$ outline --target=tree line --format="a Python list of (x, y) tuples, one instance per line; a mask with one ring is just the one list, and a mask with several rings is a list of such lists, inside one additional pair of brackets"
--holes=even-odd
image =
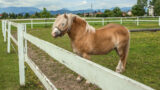
[(10, 13), (9, 14), (5, 12), (3, 13), (2, 14), (1, 18), (4, 19), (16, 19), (29, 18), (45, 18), (54, 17), (54, 15), (50, 15), (52, 14), (48, 11), (47, 10), (46, 8), (42, 8), (44, 9), (40, 12), (36, 12), (35, 14), (31, 15), (28, 13), (22, 14), (21, 12), (20, 14)]
[[(137, 4), (133, 6), (132, 5), (131, 13), (132, 11), (132, 16), (141, 16), (148, 15), (149, 11), (147, 10), (148, 6), (152, 5), (154, 8), (154, 15), (156, 16), (160, 16), (160, 0), (150, 0), (152, 1), (148, 0), (137, 0)], [(104, 13), (102, 14), (98, 14), (95, 16), (100, 17), (120, 17), (124, 16), (122, 15), (124, 12), (123, 13), (119, 7), (116, 7), (112, 10), (106, 9)], [(127, 13), (126, 16), (128, 16)]]
[(118, 7), (116, 7), (112, 10), (106, 9), (103, 14), (97, 14), (96, 17), (122, 17), (122, 12), (120, 8)]

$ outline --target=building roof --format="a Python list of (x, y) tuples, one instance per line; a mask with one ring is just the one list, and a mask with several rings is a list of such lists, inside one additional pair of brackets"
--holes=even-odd
[(95, 14), (104, 14), (102, 12), (98, 12)]

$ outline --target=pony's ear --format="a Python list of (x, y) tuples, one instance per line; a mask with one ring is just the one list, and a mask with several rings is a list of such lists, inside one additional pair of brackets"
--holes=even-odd
[(73, 22), (76, 18), (76, 16), (73, 16), (72, 19)]
[(60, 14), (57, 14), (56, 17), (60, 16)]
[(67, 18), (68, 18), (65, 12), (64, 17)]

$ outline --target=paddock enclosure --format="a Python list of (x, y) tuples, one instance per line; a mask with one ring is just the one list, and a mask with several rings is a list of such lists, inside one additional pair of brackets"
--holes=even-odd
[[(128, 62), (127, 63), (127, 67), (125, 72), (121, 74), (114, 72), (115, 66), (118, 62), (118, 55), (117, 57), (114, 51), (107, 55), (95, 55), (91, 57), (92, 62), (73, 54), (71, 51), (70, 43), (67, 34), (62, 38), (55, 40), (51, 37), (51, 26), (54, 22), (55, 18), (47, 19), (24, 19), (2, 20), (2, 29), (4, 40), (4, 42), (7, 42), (7, 52), (10, 53), (11, 43), (13, 43), (18, 46), (17, 48), (18, 52), (19, 62), (19, 71), (20, 85), (25, 85), (25, 62), (30, 67), (42, 83), (46, 89), (50, 90), (55, 89), (55, 90), (60, 89), (64, 89), (68, 90), (72, 88), (73, 89), (88, 89), (92, 90), (94, 89), (99, 90), (97, 89), (110, 90), (116, 89), (127, 90), (146, 90), (159, 89), (160, 83), (156, 82), (156, 80), (158, 81), (160, 77), (159, 76), (160, 72), (158, 70), (159, 67), (157, 58), (160, 58), (158, 54), (160, 47), (158, 47), (160, 34), (159, 30), (160, 26), (160, 17), (134, 17), (132, 18), (120, 17), (117, 18), (86, 18), (87, 21), (96, 28), (98, 28), (111, 22), (116, 23), (122, 24), (126, 26), (134, 32), (131, 32), (131, 45)], [(89, 81), (93, 84), (89, 86), (85, 86), (85, 82), (73, 84), (69, 80), (73, 79), (74, 80), (78, 73), (80, 75)], [(59, 74), (64, 74), (68, 72), (67, 78), (67, 82), (63, 79), (60, 83), (56, 77), (61, 77), (65, 78), (65, 76)], [(136, 32), (140, 29), (144, 29), (142, 31), (146, 31), (146, 29), (153, 31), (158, 31), (156, 32)], [(50, 71), (46, 69), (55, 71), (49, 74)], [(141, 53), (138, 57), (136, 53)], [(51, 75), (57, 73), (57, 76)], [(63, 83), (65, 87), (61, 87)], [(60, 67), (61, 69), (56, 68)], [(66, 84), (70, 84), (70, 86)], [(69, 89), (65, 88), (69, 87)], [(62, 72), (58, 71), (61, 70)]]

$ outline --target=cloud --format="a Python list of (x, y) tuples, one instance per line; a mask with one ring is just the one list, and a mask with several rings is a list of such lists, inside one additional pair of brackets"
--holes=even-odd
[(39, 8), (41, 9), (45, 7), (46, 8), (49, 10), (55, 10), (63, 8), (67, 8), (73, 10), (82, 9), (86, 9), (90, 8), (91, 1), (93, 4), (93, 8), (96, 9), (100, 9), (105, 8), (103, 9), (109, 8), (116, 7), (114, 6), (123, 7), (129, 7), (135, 4), (137, 0), (113, 0), (115, 1), (111, 0), (0, 0), (0, 5), (1, 9), (3, 7), (12, 7), (10, 6), (19, 7), (34, 7)]
[(87, 0), (86, 2), (85, 0), (81, 2), (81, 5), (87, 4)]

